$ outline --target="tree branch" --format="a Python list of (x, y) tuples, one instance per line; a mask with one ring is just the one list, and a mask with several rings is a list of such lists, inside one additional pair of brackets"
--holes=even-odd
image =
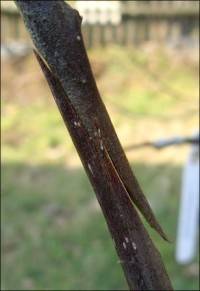
[(108, 114), (99, 94), (92, 72), (84, 45), (81, 32), (81, 18), (78, 12), (62, 1), (15, 1), (21, 12), (27, 28), (31, 36), (37, 51), (35, 53), (53, 94), (54, 98), (75, 145), (102, 209), (111, 234), (115, 243), (115, 247), (118, 254), (128, 283), (131, 290), (173, 290), (159, 253), (156, 249), (143, 225), (135, 208), (136, 205), (151, 226), (165, 239), (167, 238), (157, 221), (135, 177), (132, 172), (116, 134)]

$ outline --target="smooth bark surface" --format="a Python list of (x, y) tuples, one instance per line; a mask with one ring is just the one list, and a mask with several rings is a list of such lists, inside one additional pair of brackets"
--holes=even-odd
[(136, 205), (151, 226), (160, 233), (162, 237), (166, 239), (165, 235), (157, 221), (135, 177), (132, 172), (116, 134), (105, 107), (100, 97), (90, 66), (81, 33), (81, 18), (78, 12), (62, 1), (16, 1), (35, 45), (37, 58), (48, 82), (58, 107), (71, 136), (94, 189), (110, 231), (128, 283), (131, 290), (173, 290), (159, 253), (156, 249), (143, 225), (135, 208)]

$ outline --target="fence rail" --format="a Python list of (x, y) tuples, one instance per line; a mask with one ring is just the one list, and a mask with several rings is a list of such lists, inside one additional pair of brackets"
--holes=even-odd
[(184, 15), (199, 15), (199, 1), (123, 1), (122, 10), (122, 15), (128, 15), (132, 16), (143, 15), (151, 15), (149, 14), (158, 15), (170, 16), (177, 15), (175, 16)]

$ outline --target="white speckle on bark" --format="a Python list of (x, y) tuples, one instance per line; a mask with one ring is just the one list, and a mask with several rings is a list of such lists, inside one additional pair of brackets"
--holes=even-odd
[(101, 131), (99, 127), (98, 129), (98, 134), (100, 138), (101, 136)]
[(76, 41), (80, 41), (81, 39), (80, 35), (77, 35), (76, 39), (78, 40)]
[(103, 142), (101, 139), (100, 144), (100, 148), (103, 152), (104, 149)]
[(78, 122), (74, 121), (75, 128), (76, 127), (80, 127), (81, 125), (79, 121)]
[(126, 249), (127, 247), (125, 242), (123, 242), (123, 248)]
[(128, 244), (129, 240), (128, 237), (125, 237), (125, 240)]
[(92, 175), (94, 175), (91, 165), (88, 163), (88, 168), (90, 171)]
[(81, 82), (84, 84), (88, 83), (87, 82), (87, 80), (85, 79), (81, 79)]
[(135, 242), (132, 242), (132, 246), (135, 251), (137, 248)]

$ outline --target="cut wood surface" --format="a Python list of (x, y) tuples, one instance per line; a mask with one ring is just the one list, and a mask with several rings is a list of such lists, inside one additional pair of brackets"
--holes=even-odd
[(78, 12), (62, 1), (15, 1), (21, 12), (36, 49), (35, 53), (53, 94), (54, 98), (75, 145), (95, 192), (103, 212), (129, 286), (131, 290), (173, 290), (159, 253), (150, 238), (140, 219), (135, 206), (139, 209), (151, 226), (165, 239), (167, 238), (155, 217), (130, 167), (107, 112), (99, 94), (92, 72), (84, 45), (81, 32), (81, 18)]

